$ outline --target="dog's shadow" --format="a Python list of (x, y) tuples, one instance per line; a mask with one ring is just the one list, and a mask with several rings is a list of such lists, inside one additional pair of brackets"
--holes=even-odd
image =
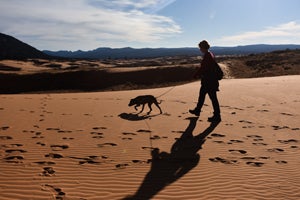
[(151, 115), (145, 114), (147, 115), (140, 115), (136, 113), (122, 113), (118, 115), (120, 116), (119, 117), (126, 120), (133, 121), (138, 121), (147, 119), (153, 117), (160, 115), (160, 114)]

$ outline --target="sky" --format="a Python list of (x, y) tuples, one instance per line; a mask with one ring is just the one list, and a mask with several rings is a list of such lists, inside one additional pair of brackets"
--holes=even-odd
[(165, 47), (169, 48), (186, 47), (197, 47), (200, 40), (206, 40), (213, 46), (234, 46), (256, 44), (300, 44), (300, 0), (295, 0), (0, 0), (0, 32), (14, 37), (40, 50), (69, 50), (73, 51), (80, 50), (91, 50), (102, 47), (120, 48), (124, 47), (143, 48), (152, 48)]

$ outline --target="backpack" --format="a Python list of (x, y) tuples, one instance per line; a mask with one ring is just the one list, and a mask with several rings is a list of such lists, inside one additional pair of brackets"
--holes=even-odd
[(223, 79), (224, 75), (224, 73), (221, 68), (217, 62), (215, 62), (215, 68), (214, 66), (215, 72), (214, 73), (217, 79), (219, 80)]

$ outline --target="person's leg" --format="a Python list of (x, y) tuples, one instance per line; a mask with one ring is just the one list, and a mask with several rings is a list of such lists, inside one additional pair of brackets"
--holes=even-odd
[(221, 121), (220, 110), (219, 102), (217, 96), (217, 92), (215, 91), (211, 91), (209, 92), (208, 93), (209, 97), (211, 100), (213, 107), (214, 113), (213, 117), (209, 118), (210, 121)]
[(205, 97), (207, 93), (206, 89), (203, 87), (201, 87), (200, 90), (197, 104), (196, 108), (193, 110), (189, 110), (189, 112), (196, 115), (197, 116), (199, 116), (203, 105), (205, 100)]

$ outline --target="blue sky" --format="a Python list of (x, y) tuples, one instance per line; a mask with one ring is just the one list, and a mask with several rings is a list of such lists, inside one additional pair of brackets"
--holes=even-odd
[(90, 50), (100, 47), (111, 47), (115, 48), (128, 47), (141, 48), (148, 47), (152, 48), (161, 47), (196, 47), (199, 41), (205, 39), (209, 41), (212, 46), (232, 46), (254, 44), (300, 44), (300, 0), (295, 0), (0, 0), (0, 32), (11, 35), (41, 50)]

